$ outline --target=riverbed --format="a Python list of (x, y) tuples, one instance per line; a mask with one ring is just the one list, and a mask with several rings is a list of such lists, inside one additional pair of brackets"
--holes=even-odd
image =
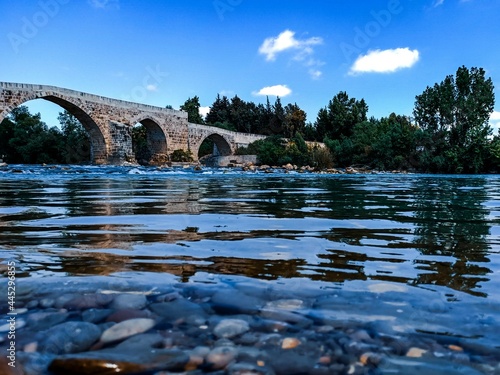
[[(0, 269), (5, 276), (0, 285), (1, 300), (0, 346), (4, 354), (11, 343), (8, 319), (15, 314), (15, 364), (29, 374), (112, 373), (110, 368), (121, 369), (122, 373), (257, 374), (327, 374), (500, 373), (500, 175), (461, 176), (392, 174), (327, 175), (278, 170), (270, 173), (232, 169), (215, 169), (82, 166), (8, 166), (0, 169)], [(9, 270), (15, 269), (15, 310), (9, 310)], [(15, 373), (8, 358), (0, 365)]]

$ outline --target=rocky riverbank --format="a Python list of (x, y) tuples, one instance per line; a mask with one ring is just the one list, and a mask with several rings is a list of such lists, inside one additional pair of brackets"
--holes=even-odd
[[(356, 311), (352, 311), (352, 319), (343, 317), (348, 311), (341, 311), (354, 296), (333, 291), (315, 290), (290, 291), (257, 287), (243, 283), (232, 286), (215, 284), (165, 284), (153, 287), (113, 282), (93, 284), (74, 280), (66, 282), (55, 293), (50, 290), (55, 284), (20, 283), (17, 290), (16, 367), (9, 367), (4, 355), (0, 361), (0, 374), (151, 374), (162, 375), (179, 373), (197, 375), (205, 374), (228, 375), (259, 374), (263, 375), (328, 374), (500, 374), (500, 349), (481, 345), (459, 337), (398, 332), (389, 324), (374, 319), (370, 322), (355, 319)], [(10, 327), (0, 326), (2, 353), (7, 353), (9, 342), (6, 332)]]

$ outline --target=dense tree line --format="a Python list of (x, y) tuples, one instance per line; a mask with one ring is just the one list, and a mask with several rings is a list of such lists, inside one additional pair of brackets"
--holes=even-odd
[(275, 101), (272, 106), (268, 98), (266, 105), (247, 102), (235, 95), (231, 100), (224, 96), (217, 95), (216, 99), (210, 107), (210, 111), (204, 120), (199, 113), (200, 104), (197, 96), (188, 99), (180, 108), (188, 113), (188, 121), (194, 123), (210, 125), (234, 131), (248, 133), (268, 135), (281, 135), (285, 137), (292, 137), (298, 132), (304, 133), (306, 122), (306, 114), (296, 103), (283, 106), (279, 97)]
[[(368, 106), (364, 100), (351, 99), (346, 92), (339, 92), (324, 108), (320, 109), (314, 124), (308, 123), (301, 116), (300, 127), (287, 126), (290, 122), (283, 121), (280, 136), (290, 141), (286, 142), (275, 137), (265, 142), (259, 142), (249, 148), (259, 155), (261, 161), (290, 162), (301, 164), (308, 161), (314, 165), (314, 155), (319, 155), (323, 165), (332, 164), (339, 167), (358, 165), (385, 170), (400, 169), (436, 173), (476, 173), (500, 171), (500, 135), (492, 136), (489, 119), (494, 107), (494, 88), (491, 78), (486, 78), (484, 69), (460, 67), (454, 75), (447, 76), (441, 83), (437, 83), (416, 97), (413, 119), (393, 113), (381, 119), (367, 118)], [(324, 142), (330, 153), (331, 161), (327, 162), (329, 155), (316, 149), (308, 149), (304, 155), (297, 155), (298, 134), (306, 140)], [(232, 103), (225, 98), (216, 97), (216, 115), (221, 108), (231, 108)], [(207, 116), (207, 121), (220, 121), (219, 117)], [(258, 129), (272, 129), (269, 122), (263, 122), (269, 124)], [(230, 115), (226, 115), (225, 120), (232, 124)], [(273, 108), (279, 108), (279, 101)]]
[(78, 120), (67, 111), (60, 113), (58, 119), (62, 127), (48, 127), (41, 119), (40, 114), (32, 115), (26, 106), (21, 106), (14, 109), (9, 116), (0, 123), (0, 157), (9, 163), (40, 164), (46, 163), (71, 164), (90, 163), (90, 143), (88, 135)]

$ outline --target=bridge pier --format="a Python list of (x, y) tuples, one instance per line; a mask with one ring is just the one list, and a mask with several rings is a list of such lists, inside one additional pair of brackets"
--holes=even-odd
[(121, 123), (113, 121), (109, 121), (109, 138), (107, 142), (108, 145), (107, 160), (106, 164), (114, 164), (119, 165), (125, 162), (136, 162), (133, 148), (131, 131), (131, 127)]

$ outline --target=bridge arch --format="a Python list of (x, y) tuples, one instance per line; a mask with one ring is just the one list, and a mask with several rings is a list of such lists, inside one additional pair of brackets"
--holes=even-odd
[(79, 106), (54, 92), (49, 93), (33, 92), (26, 95), (20, 95), (12, 102), (10, 106), (4, 109), (0, 114), (0, 121), (7, 117), (13, 109), (18, 107), (31, 100), (41, 99), (49, 101), (61, 107), (77, 118), (88, 133), (90, 138), (91, 152), (91, 162), (101, 163), (107, 159), (107, 146), (104, 135), (101, 129), (90, 115), (83, 109)]
[(144, 115), (133, 118), (131, 122), (131, 126), (135, 126), (136, 124), (140, 124), (144, 126), (146, 130), (146, 136), (147, 144), (149, 152), (149, 158), (148, 162), (154, 160), (163, 155), (166, 157), (168, 150), (168, 137), (160, 125), (160, 121), (152, 116), (147, 115)]
[(216, 151), (214, 147), (214, 156), (227, 156), (232, 155), (233, 152), (231, 148), (231, 142), (223, 136), (215, 132), (201, 139), (200, 143), (197, 146), (196, 155), (198, 155), (200, 147), (204, 141), (208, 139), (213, 142), (216, 149)]

